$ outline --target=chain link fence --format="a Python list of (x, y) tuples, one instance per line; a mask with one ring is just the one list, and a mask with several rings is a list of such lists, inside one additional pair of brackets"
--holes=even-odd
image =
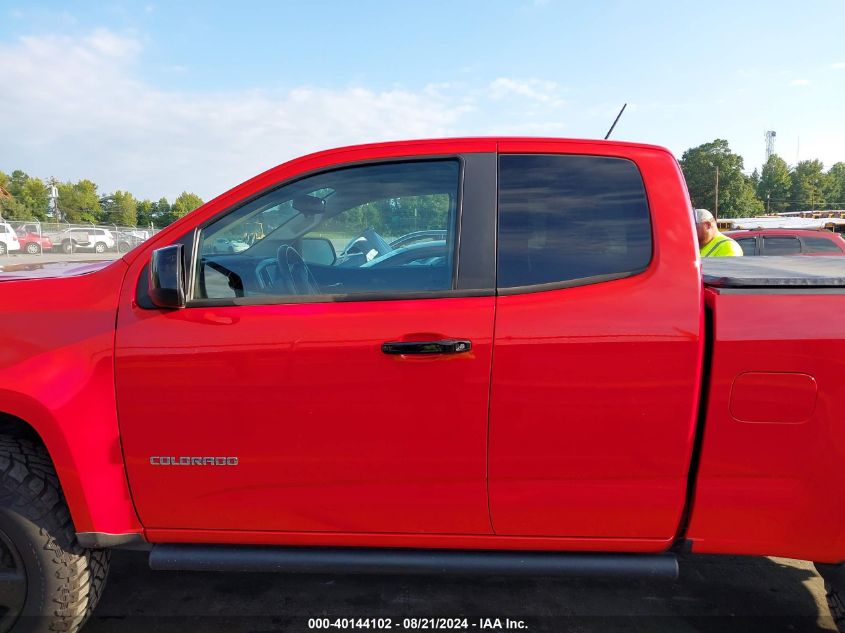
[(85, 253), (95, 254), (99, 258), (118, 257), (139, 245), (156, 233), (161, 229), (154, 229), (104, 224), (78, 224), (33, 221), (5, 220), (0, 216), (0, 256), (11, 258), (20, 255), (28, 255), (32, 256), (49, 254), (57, 256)]

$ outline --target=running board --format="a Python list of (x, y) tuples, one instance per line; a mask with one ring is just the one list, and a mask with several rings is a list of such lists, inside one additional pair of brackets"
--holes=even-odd
[(678, 564), (674, 554), (620, 554), (422, 549), (331, 548), (300, 547), (155, 544), (150, 554), (149, 563), (152, 570), (355, 574), (481, 574), (548, 576), (678, 578)]

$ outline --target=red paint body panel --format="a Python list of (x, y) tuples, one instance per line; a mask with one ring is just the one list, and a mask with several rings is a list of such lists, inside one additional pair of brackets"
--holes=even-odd
[(486, 535), (414, 534), (371, 533), (351, 534), (322, 532), (276, 532), (150, 529), (146, 533), (150, 542), (175, 543), (230, 544), (308, 546), (372, 547), (478, 549), (486, 550), (509, 549), (517, 550), (656, 553), (665, 551), (673, 542), (669, 539), (582, 539), (521, 537)]
[(0, 411), (20, 418), (31, 425), (42, 438), (55, 464), (77, 531), (83, 532), (130, 533), (142, 531), (130, 498), (123, 464), (114, 393), (113, 352), (115, 322), (119, 289), (127, 267), (121, 260), (94, 274), (52, 279), (0, 281), (0, 334), (3, 343), (0, 349)]
[[(707, 417), (691, 525), (688, 532), (696, 552), (777, 555), (827, 562), (845, 560), (845, 499), (837, 493), (845, 480), (845, 425), (842, 420), (845, 397), (845, 342), (840, 318), (845, 308), (845, 294), (717, 294), (708, 290), (708, 303), (714, 311), (715, 338)], [(765, 407), (773, 422), (741, 423), (732, 416), (729, 404), (731, 388), (737, 377), (750, 371), (791, 372), (813, 377), (819, 391), (811, 416), (801, 424), (776, 423), (781, 413)], [(781, 397), (772, 393), (775, 402)]]
[(500, 153), (560, 152), (623, 157), (635, 161), (643, 175), (653, 220), (654, 258), (647, 272), (622, 280), (530, 294), (498, 297), (497, 306), (494, 366), (491, 391), (490, 494), (493, 523), (496, 534), (579, 537), (619, 537), (668, 539), (676, 533), (684, 504), (695, 426), (702, 358), (701, 310), (703, 305), (693, 227), (684, 214), (691, 213), (683, 187), (666, 187), (665, 182), (680, 182), (676, 160), (666, 151), (589, 143), (569, 144), (510, 142), (500, 144)]
[[(179, 311), (121, 310), (117, 341), (117, 387), (122, 435), (134, 499), (145, 526), (244, 530), (490, 533), (485, 480), (488, 395), (493, 319), (493, 297), (184, 309)], [(472, 339), (472, 352), (452, 357), (405, 357), (383, 355), (380, 344), (424, 332), (436, 333), (430, 338)], [(154, 455), (174, 456), (205, 455), (239, 457), (235, 468), (153, 467), (148, 459)]]

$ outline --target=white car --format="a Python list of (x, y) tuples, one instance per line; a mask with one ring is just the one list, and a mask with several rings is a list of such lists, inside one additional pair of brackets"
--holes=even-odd
[(16, 233), (12, 227), (8, 223), (0, 222), (0, 255), (3, 255), (12, 252), (20, 251), (20, 244)]
[(68, 229), (60, 233), (53, 238), (53, 243), (60, 248), (62, 252), (67, 253), (92, 251), (98, 253), (114, 250), (116, 243), (114, 236), (109, 229), (94, 227), (80, 227)]

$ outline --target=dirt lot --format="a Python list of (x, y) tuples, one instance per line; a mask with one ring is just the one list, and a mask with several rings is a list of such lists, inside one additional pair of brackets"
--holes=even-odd
[(85, 627), (85, 633), (128, 632), (221, 632), (308, 631), (309, 617), (393, 618), (393, 630), (402, 630), (403, 617), (469, 617), (470, 630), (482, 630), (480, 618), (523, 620), (528, 631), (549, 633), (574, 632), (650, 632), (661, 633), (802, 632), (835, 630), (824, 601), (822, 583), (809, 563), (782, 559), (763, 559), (732, 557), (698, 557), (682, 561), (680, 581), (599, 581), (486, 577), (332, 576), (153, 572), (148, 569), (144, 552), (115, 552), (110, 582), (94, 619)]

